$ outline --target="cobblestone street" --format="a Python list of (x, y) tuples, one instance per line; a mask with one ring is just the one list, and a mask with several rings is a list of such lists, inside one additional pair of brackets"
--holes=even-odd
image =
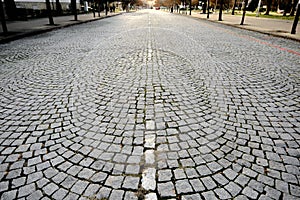
[(287, 200), (300, 199), (300, 153), (299, 149), (300, 141), (300, 46), (297, 42), (178, 15), (152, 10), (143, 10), (66, 28), (0, 45), (0, 200), (21, 199), (48, 199), (93, 200), (144, 199), (148, 200), (169, 199), (187, 200), (206, 199), (283, 199)]

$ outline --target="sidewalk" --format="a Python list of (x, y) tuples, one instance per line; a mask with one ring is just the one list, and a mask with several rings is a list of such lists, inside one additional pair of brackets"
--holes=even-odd
[(104, 12), (101, 12), (100, 17), (98, 17), (98, 13), (96, 13), (96, 17), (94, 17), (93, 13), (83, 14), (79, 14), (78, 16), (78, 20), (74, 22), (74, 15), (54, 17), (53, 18), (55, 25), (49, 25), (49, 18), (30, 19), (27, 21), (19, 21), (7, 22), (8, 34), (9, 35), (4, 35), (3, 32), (1, 24), (0, 27), (0, 44), (4, 43), (25, 37), (57, 29), (64, 27), (70, 26), (72, 25), (84, 23), (101, 19), (121, 14), (122, 13), (110, 13), (106, 16)]
[(258, 17), (254, 17), (246, 16), (245, 18), (244, 25), (240, 25), (240, 24), (242, 17), (241, 15), (237, 15), (225, 14), (225, 12), (222, 16), (222, 20), (224, 21), (218, 21), (218, 19), (219, 13), (214, 13), (209, 15), (209, 19), (207, 19), (207, 14), (201, 14), (198, 12), (192, 12), (192, 17), (208, 20), (213, 22), (220, 23), (240, 28), (249, 30), (263, 33), (275, 36), (280, 37), (286, 38), (298, 41), (300, 42), (300, 24), (298, 23), (296, 31), (296, 34), (290, 34), (292, 28), (293, 20), (283, 20), (273, 19)]

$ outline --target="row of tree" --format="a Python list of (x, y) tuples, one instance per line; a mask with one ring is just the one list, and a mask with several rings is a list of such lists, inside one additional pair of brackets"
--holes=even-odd
[[(2, 7), (6, 10), (1, 9), (0, 12), (4, 12), (8, 20), (16, 20), (20, 18), (23, 13), (20, 13), (19, 9), (17, 9), (16, 4), (14, 0), (4, 0), (3, 4), (1, 1)], [(102, 11), (106, 9), (109, 4), (115, 2), (115, 0), (84, 0), (88, 2), (95, 11)], [(62, 6), (61, 5), (60, 0), (55, 0), (55, 7), (52, 1), (51, 3), (53, 4), (52, 7), (52, 14), (58, 16), (63, 14)], [(118, 0), (118, 2), (121, 2), (124, 9), (129, 4), (133, 5), (136, 4), (141, 4), (141, 0)], [(72, 7), (76, 6), (76, 2), (71, 0), (71, 10), (75, 9)], [(45, 0), (47, 11), (48, 9), (48, 4), (47, 0)], [(84, 4), (83, 0), (81, 0), (80, 1), (80, 5)], [(51, 9), (51, 4), (49, 8)]]
[(254, 11), (257, 9), (258, 5), (261, 6), (261, 3), (267, 5), (265, 15), (270, 15), (270, 11), (282, 12), (283, 16), (286, 16), (288, 12), (290, 16), (295, 16), (294, 21), (292, 27), (291, 34), (295, 34), (297, 25), (299, 20), (300, 12), (300, 0), (249, 0), (251, 1), (245, 0), (241, 2), (237, 0), (180, 0), (156, 0), (154, 7), (159, 7), (161, 6), (168, 7), (172, 13), (175, 7), (180, 13), (180, 6), (189, 7), (191, 16), (191, 11), (192, 7), (197, 8), (201, 2), (203, 12), (205, 15), (207, 10), (207, 18), (209, 18), (210, 8), (219, 8), (219, 21), (222, 21), (222, 13), (223, 9), (228, 9), (232, 8), (232, 14), (234, 15), (236, 6), (241, 8), (243, 12), (241, 23), (239, 24), (243, 25), (245, 17), (246, 11)]
[[(209, 0), (209, 4), (206, 0), (156, 0), (154, 7), (158, 7), (162, 6), (170, 8), (170, 9), (176, 7), (180, 5), (192, 5), (190, 6), (197, 9), (200, 4), (202, 8), (204, 13), (206, 13), (207, 8), (215, 8), (219, 9), (221, 0)], [(280, 12), (285, 16), (289, 14), (290, 16), (294, 16), (295, 14), (296, 8), (298, 1), (299, 0), (262, 0), (261, 2), (261, 6), (266, 5), (265, 15), (270, 15), (270, 11)], [(243, 2), (240, 0), (223, 0), (223, 9), (230, 9), (235, 10), (236, 8), (241, 9), (242, 7)], [(252, 12), (256, 10), (258, 6), (259, 0), (249, 0), (249, 1), (247, 5), (247, 11), (252, 11)]]

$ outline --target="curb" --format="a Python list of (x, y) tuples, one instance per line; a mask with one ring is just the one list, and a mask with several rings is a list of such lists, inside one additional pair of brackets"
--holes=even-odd
[(46, 28), (38, 30), (30, 31), (12, 35), (10, 36), (6, 36), (5, 38), (1, 39), (0, 40), (0, 44), (4, 44), (9, 42), (27, 37), (36, 35), (52, 31), (57, 30), (63, 28), (72, 26), (82, 24), (99, 20), (116, 16), (123, 14), (121, 13), (117, 13), (117, 14), (100, 17), (95, 18), (86, 20), (79, 21), (81, 20), (75, 21), (74, 22), (74, 23), (67, 24), (54, 26), (49, 26), (49, 28)]

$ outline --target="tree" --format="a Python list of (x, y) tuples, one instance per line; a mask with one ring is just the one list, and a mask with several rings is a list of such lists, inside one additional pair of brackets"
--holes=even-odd
[(235, 13), (235, 9), (237, 0), (234, 0), (234, 2), (232, 10), (232, 15), (236, 14)]
[(207, 3), (207, 19), (209, 19), (210, 5), (210, 1), (208, 0)]
[(130, 8), (129, 7), (129, 3), (132, 7), (132, 5), (137, 5), (138, 1), (139, 0), (123, 0), (121, 1), (122, 3), (122, 9), (127, 11), (128, 12)]
[(224, 4), (223, 0), (220, 0), (220, 6), (219, 17), (218, 21), (222, 21), (222, 16), (223, 4)]
[(62, 7), (59, 0), (56, 0), (56, 15), (61, 15), (62, 13)]
[(197, 8), (198, 8), (199, 2), (199, 0), (192, 0), (192, 6), (196, 7)]
[(0, 16), (3, 32), (5, 34), (9, 33), (8, 32), (8, 30), (6, 24), (4, 12), (2, 0), (0, 0)]
[(293, 24), (291, 32), (291, 34), (296, 34), (296, 28), (299, 20), (300, 12), (300, 3), (298, 3), (296, 14)]
[(292, 1), (290, 0), (288, 0), (285, 5), (284, 8), (283, 16), (284, 16), (288, 15), (286, 14), (290, 12), (291, 8)]
[(246, 9), (248, 2), (248, 0), (244, 0), (243, 5), (244, 3), (243, 8), (243, 12), (242, 19), (240, 25), (243, 25), (244, 23), (245, 16), (246, 12), (247, 9)]
[(49, 20), (49, 24), (52, 25), (54, 25), (54, 21), (53, 20), (51, 8), (50, 1), (48, 0), (46, 0), (46, 7)]
[(244, 6), (246, 6), (246, 10), (249, 11), (250, 11), (254, 12), (257, 8), (259, 1), (260, 0), (249, 0), (247, 4)]
[(77, 21), (78, 19), (77, 15), (77, 11), (76, 0), (71, 0), (72, 13), (74, 14), (74, 20)]
[(293, 0), (292, 3), (292, 7), (290, 12), (290, 16), (294, 16), (295, 14), (297, 4), (297, 0)]
[(202, 7), (203, 11), (203, 14), (206, 14), (207, 6), (207, 1), (205, 0), (203, 3)]
[(142, 0), (136, 0), (135, 5), (138, 6), (144, 6), (144, 4)]
[(15, 0), (4, 0), (5, 8), (8, 19), (12, 20), (16, 20), (17, 18), (17, 12), (16, 5), (14, 1)]
[(267, 0), (267, 6), (266, 13), (263, 15), (269, 15), (269, 13), (271, 10), (272, 0)]

